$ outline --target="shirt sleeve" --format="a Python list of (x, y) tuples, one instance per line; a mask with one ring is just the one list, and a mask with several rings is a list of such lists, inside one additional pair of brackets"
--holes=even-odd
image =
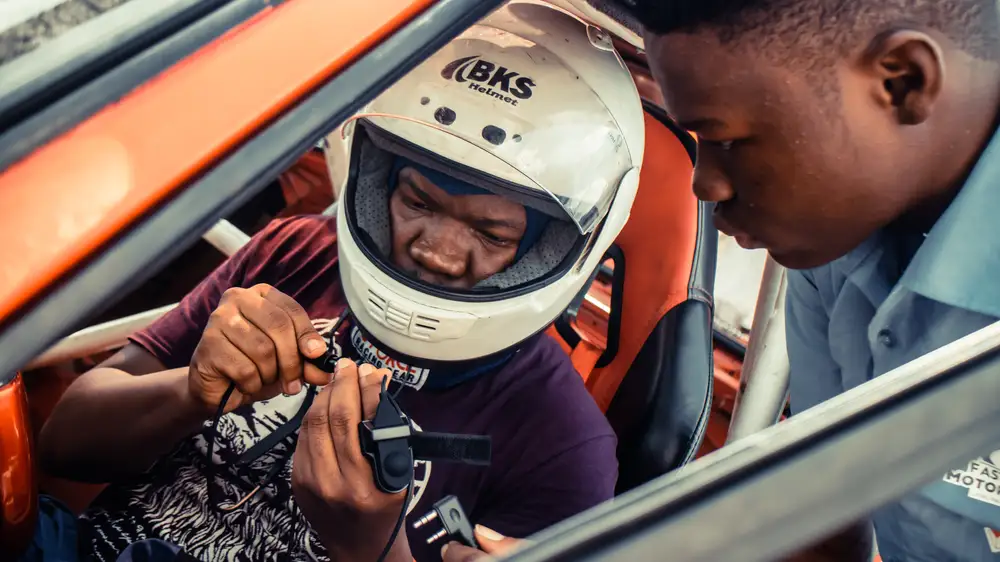
[(786, 343), (790, 366), (790, 407), (793, 415), (818, 404), (840, 393), (842, 388), (840, 367), (831, 355), (829, 337), (829, 317), (821, 302), (820, 293), (812, 276), (807, 271), (787, 270), (786, 310)]
[(211, 314), (218, 305), (224, 292), (231, 287), (246, 287), (255, 284), (247, 274), (260, 268), (262, 264), (256, 263), (260, 247), (268, 242), (286, 221), (278, 220), (271, 223), (251, 238), (249, 242), (216, 268), (213, 272), (184, 297), (177, 306), (145, 329), (130, 336), (129, 340), (151, 353), (168, 369), (177, 368), (188, 365)]
[(615, 484), (617, 479), (616, 439), (612, 434), (592, 438), (551, 457), (539, 465), (508, 475), (503, 486), (503, 494), (498, 501), (492, 503), (474, 521), (507, 536), (517, 538), (525, 538), (546, 528), (614, 497)]

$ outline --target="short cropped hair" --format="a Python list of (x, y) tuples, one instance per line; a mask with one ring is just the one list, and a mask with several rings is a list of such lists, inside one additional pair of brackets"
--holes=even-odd
[[(876, 34), (904, 27), (939, 31), (953, 41), (964, 51), (979, 59), (1000, 61), (1000, 18), (996, 0), (594, 0), (595, 4), (617, 4), (639, 22), (647, 30), (655, 34), (709, 30), (715, 33), (723, 44), (731, 44), (751, 38), (766, 50), (784, 53), (784, 57), (808, 57), (814, 65), (818, 56), (842, 55), (856, 42), (859, 33)], [(776, 44), (782, 45), (783, 49), (766, 49)]]

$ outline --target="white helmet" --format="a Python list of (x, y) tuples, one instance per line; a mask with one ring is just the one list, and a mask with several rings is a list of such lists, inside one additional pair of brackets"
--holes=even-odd
[[(643, 109), (632, 78), (604, 32), (546, 3), (514, 0), (480, 21), (407, 74), (326, 139), (333, 184), (338, 193), (337, 238), (342, 282), (350, 308), (361, 327), (384, 346), (411, 359), (452, 362), (482, 359), (510, 349), (545, 328), (561, 314), (583, 287), (626, 222), (636, 192), (644, 144)], [(396, 155), (552, 216), (537, 242), (511, 266), (466, 291), (425, 284), (395, 269), (389, 260), (388, 182), (391, 164)]]

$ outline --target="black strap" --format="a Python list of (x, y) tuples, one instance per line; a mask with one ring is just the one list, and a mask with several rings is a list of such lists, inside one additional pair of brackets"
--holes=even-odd
[(299, 428), (317, 393), (316, 387), (312, 385), (307, 385), (307, 394), (295, 416), (264, 438), (259, 441), (252, 447), (243, 453), (237, 461), (237, 464), (247, 464), (251, 463), (275, 447), (279, 443), (291, 435)]
[(424, 460), (484, 465), (491, 464), (491, 438), (487, 436), (440, 433), (416, 431), (394, 398), (387, 390), (389, 377), (385, 376), (382, 381), (379, 403), (372, 421), (362, 421), (359, 425), (359, 437), (362, 452), (372, 464), (376, 485), (385, 493), (399, 493), (412, 479), (412, 460)]
[(491, 463), (491, 441), (489, 436), (451, 434), (419, 431), (412, 434), (409, 438), (414, 458), (419, 460), (453, 462), (485, 466)]

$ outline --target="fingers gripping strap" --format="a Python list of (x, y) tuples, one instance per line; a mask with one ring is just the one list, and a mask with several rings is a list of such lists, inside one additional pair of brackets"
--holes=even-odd
[[(239, 457), (236, 464), (246, 464), (251, 463), (270, 450), (283, 440), (298, 430), (317, 393), (317, 387), (307, 384), (307, 394), (302, 404), (294, 417), (257, 443)], [(325, 372), (334, 373), (336, 362), (341, 358), (333, 353), (335, 348), (334, 341), (336, 336), (350, 314), (349, 310), (345, 309), (340, 318), (329, 332), (327, 339), (327, 352), (317, 358), (303, 358)], [(272, 471), (276, 474), (281, 463), (276, 463)], [(268, 474), (267, 482), (271, 480), (272, 475)]]
[[(225, 406), (236, 390), (236, 385), (231, 382), (220, 401), (213, 419), (205, 430), (208, 447), (208, 457), (212, 476), (207, 485), (210, 502), (215, 509), (226, 511), (236, 508), (260, 489), (268, 485), (275, 479), (291, 457), (295, 445), (294, 441), (283, 458), (276, 460), (265, 478), (242, 500), (225, 508), (221, 504), (222, 498), (219, 490), (213, 484), (221, 469), (212, 460), (214, 456), (215, 443), (218, 437), (218, 425), (225, 412)], [(314, 385), (306, 384), (307, 393), (296, 415), (287, 422), (243, 453), (237, 460), (238, 466), (251, 463), (272, 449), (279, 443), (290, 437), (297, 431), (313, 402), (318, 391)], [(332, 373), (339, 357), (333, 354), (336, 348), (333, 344), (339, 330), (351, 315), (349, 309), (345, 308), (339, 320), (329, 332), (327, 339), (327, 352), (315, 359), (303, 358), (322, 370)]]

